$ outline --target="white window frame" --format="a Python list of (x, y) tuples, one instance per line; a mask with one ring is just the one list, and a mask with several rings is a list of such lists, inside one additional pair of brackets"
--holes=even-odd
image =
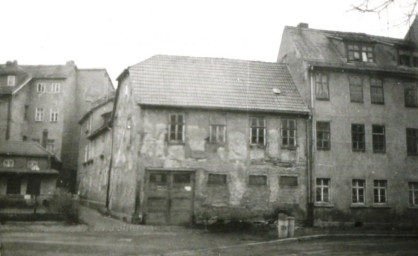
[(410, 182), (408, 183), (409, 191), (409, 205), (412, 207), (418, 207), (418, 182)]
[[(266, 146), (266, 140), (267, 142), (266, 133), (266, 120), (264, 117), (260, 116), (252, 116), (254, 117), (250, 117), (250, 145), (259, 146)], [(263, 141), (261, 142), (259, 141), (260, 135), (261, 133), (263, 136)], [(256, 137), (255, 135), (255, 142), (252, 135), (254, 130), (255, 130)], [(257, 124), (253, 125), (253, 120), (257, 120), (254, 122)]]
[(45, 93), (46, 88), (46, 84), (44, 83), (39, 82), (38, 84), (37, 82), (37, 92), (40, 93)]
[[(281, 131), (282, 139), (282, 146), (285, 147), (295, 147), (297, 144), (297, 123), (296, 119), (282, 119), (281, 123), (281, 127), (282, 133)], [(294, 127), (292, 130), (290, 127), (290, 123), (292, 122), (294, 123)], [(290, 143), (290, 139), (293, 138), (293, 144)], [(286, 123), (286, 131), (284, 128)], [(283, 140), (286, 138), (286, 141)]]
[[(387, 195), (387, 180), (374, 180), (373, 189), (373, 200), (374, 204), (387, 204), (388, 200)], [(378, 201), (376, 203), (376, 191), (377, 193), (377, 197)], [(382, 199), (383, 195), (384, 195), (384, 199), (386, 200), (382, 201)], [(383, 183), (384, 183), (384, 185), (380, 184)], [(382, 190), (383, 192), (383, 193), (382, 195)], [(376, 183), (377, 181), (377, 185)]]
[(52, 93), (60, 93), (60, 83), (52, 83), (51, 85), (51, 89)]
[(35, 121), (39, 122), (43, 122), (44, 116), (44, 109), (42, 108), (36, 108), (35, 113)]
[[(215, 124), (211, 124), (209, 128), (209, 142), (215, 144), (222, 144), (226, 142), (226, 125)], [(214, 136), (211, 135), (214, 134)]]
[[(317, 178), (316, 181), (316, 187), (315, 202), (321, 204), (330, 204), (331, 200), (331, 179), (329, 178)], [(320, 198), (320, 200), (318, 200), (317, 193), (319, 188)], [(327, 190), (328, 194), (327, 192), (328, 196), (326, 198), (324, 195), (324, 191)], [(320, 181), (320, 184), (318, 184), (318, 181)], [(327, 184), (325, 184), (325, 181), (327, 181)]]
[(50, 122), (58, 122), (58, 110), (54, 109), (50, 109)]
[[(185, 123), (186, 123), (185, 119), (185, 115), (180, 113), (176, 114), (169, 114), (168, 136), (168, 141), (171, 143), (183, 143), (185, 140)], [(182, 132), (180, 133), (178, 132), (180, 125), (182, 128)], [(172, 117), (175, 116), (175, 121), (176, 122), (172, 123)], [(174, 131), (174, 136), (176, 138), (172, 139), (171, 136), (171, 135)], [(179, 116), (182, 116), (182, 122), (179, 122)], [(173, 132), (172, 127), (173, 126), (174, 126), (174, 130)], [(181, 137), (181, 138), (178, 137), (182, 136)]]
[(16, 76), (14, 75), (8, 75), (7, 78), (7, 86), (15, 86), (16, 84)]
[(14, 167), (14, 160), (12, 159), (4, 159), (2, 163), (3, 167), (10, 168)]
[[(352, 182), (352, 204), (359, 205), (363, 205), (365, 204), (366, 196), (366, 192), (365, 194), (366, 188), (366, 181), (363, 179), (353, 179)], [(360, 195), (360, 193), (362, 196), (362, 201)], [(362, 184), (359, 183), (362, 182)]]

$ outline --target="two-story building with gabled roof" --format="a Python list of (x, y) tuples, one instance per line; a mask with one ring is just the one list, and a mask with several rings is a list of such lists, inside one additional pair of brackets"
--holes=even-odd
[(30, 141), (37, 142), (57, 157), (62, 163), (61, 181), (65, 182), (70, 188), (75, 184), (74, 180), (77, 168), (79, 131), (78, 122), (82, 116), (91, 108), (92, 102), (114, 91), (112, 83), (105, 69), (78, 69), (71, 60), (64, 65), (20, 65), (15, 61), (0, 65), (0, 141)]
[(405, 40), (358, 33), (322, 30), (309, 28), (308, 24), (302, 23), (295, 27), (285, 26), (277, 62), (288, 64), (291, 74), (303, 98), (313, 113), (308, 130), (312, 158), (310, 164), (312, 172), (309, 182), (309, 192), (310, 218), (316, 225), (344, 223), (350, 225), (382, 224), (395, 225), (416, 225), (418, 217), (418, 51), (416, 38), (412, 40), (418, 25), (416, 20)]
[(305, 220), (307, 205), (307, 161), (306, 132), (309, 113), (285, 64), (215, 58), (206, 58), (157, 55), (128, 68), (119, 77), (113, 120), (113, 149), (108, 198), (108, 207), (113, 213), (130, 220), (140, 220), (147, 224), (178, 224), (211, 217), (226, 219), (246, 219), (270, 214), (276, 218), (275, 212), (285, 212), (297, 216), (298, 220)]

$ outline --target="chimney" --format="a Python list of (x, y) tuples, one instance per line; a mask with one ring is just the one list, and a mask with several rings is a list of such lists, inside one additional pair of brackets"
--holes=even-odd
[(75, 66), (75, 64), (73, 60), (70, 60), (66, 62), (66, 65), (69, 66)]
[(13, 60), (15, 61), (7, 61), (6, 64), (7, 67), (16, 67), (18, 65), (17, 60)]
[(307, 28), (305, 29), (309, 28), (309, 24), (308, 23), (304, 23), (302, 22), (298, 24), (297, 27), (300, 28)]

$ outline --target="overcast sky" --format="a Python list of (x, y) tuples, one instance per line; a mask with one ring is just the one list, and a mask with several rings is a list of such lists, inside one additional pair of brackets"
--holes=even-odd
[(378, 35), (403, 38), (408, 28), (408, 25), (398, 25), (404, 8), (410, 0), (401, 0), (403, 7), (396, 4), (391, 10), (382, 12), (380, 16), (376, 14), (360, 14), (350, 10), (352, 4), (361, 0), (261, 0), (253, 1), (237, 0), (209, 1), (189, 0), (154, 1), (124, 0), (111, 1), (41, 0), (8, 0), (0, 2), (0, 20), (2, 35), (0, 42), (0, 64), (10, 60), (17, 60), (19, 64), (63, 64), (68, 60), (74, 60), (78, 68), (106, 68), (113, 80), (126, 68), (157, 54), (162, 54), (229, 58), (275, 62), (278, 53), (282, 31), (286, 25), (295, 26), (300, 22), (307, 22), (311, 28), (345, 31), (361, 32)]

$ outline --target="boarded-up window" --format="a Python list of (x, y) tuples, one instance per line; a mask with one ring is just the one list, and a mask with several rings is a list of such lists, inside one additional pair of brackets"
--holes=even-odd
[(208, 174), (208, 184), (211, 185), (225, 185), (227, 180), (227, 175), (223, 174)]
[(249, 185), (262, 186), (268, 185), (267, 184), (267, 176), (263, 175), (250, 175), (249, 178)]
[(362, 80), (360, 76), (349, 76), (349, 82), (350, 94), (350, 98), (351, 102), (363, 102), (363, 87)]
[(282, 187), (297, 187), (298, 185), (298, 178), (295, 176), (280, 176), (279, 179), (279, 186)]

